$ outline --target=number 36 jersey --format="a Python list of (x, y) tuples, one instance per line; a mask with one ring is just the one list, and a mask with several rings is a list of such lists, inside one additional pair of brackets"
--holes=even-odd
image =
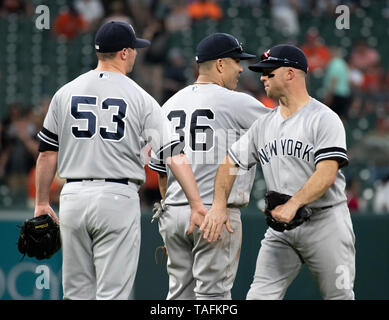
[[(228, 148), (244, 134), (255, 120), (271, 111), (256, 99), (246, 94), (227, 89), (215, 84), (195, 84), (186, 87), (178, 92), (163, 105), (162, 109), (166, 117), (172, 122), (175, 138), (181, 142), (176, 148), (181, 148), (189, 160), (197, 182), (200, 194), (204, 204), (211, 205), (213, 200), (214, 184), (217, 168), (221, 164), (227, 153)], [(247, 205), (256, 170), (252, 167), (250, 171), (240, 170), (228, 200), (229, 206), (242, 207)], [(167, 172), (168, 178), (165, 204), (173, 205), (184, 205), (188, 202), (179, 184), (163, 163), (152, 157), (149, 166), (153, 170), (161, 172)]]
[(141, 150), (147, 141), (159, 158), (168, 153), (161, 152), (180, 142), (173, 139), (171, 125), (161, 111), (159, 104), (145, 91), (132, 80), (123, 74), (96, 70), (91, 70), (60, 88), (53, 97), (41, 131), (37, 134), (46, 150), (58, 151), (58, 174), (64, 178), (111, 178), (116, 179), (127, 178), (139, 181), (141, 184), (145, 179), (144, 164), (140, 156)]

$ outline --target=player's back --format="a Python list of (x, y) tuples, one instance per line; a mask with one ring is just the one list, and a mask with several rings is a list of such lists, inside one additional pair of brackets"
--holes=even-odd
[(56, 122), (58, 134), (59, 147), (58, 170), (61, 176), (68, 178), (130, 178), (142, 181), (144, 177), (143, 166), (139, 156), (142, 145), (140, 137), (142, 130), (142, 122), (147, 113), (152, 111), (151, 104), (158, 104), (149, 96), (133, 81), (120, 73), (92, 70), (80, 76), (59, 89), (53, 98), (52, 105), (52, 114), (46, 122), (45, 126), (50, 126), (52, 122)]
[[(172, 123), (178, 138), (182, 143), (185, 154), (191, 163), (201, 196), (204, 204), (212, 204), (213, 197), (214, 181), (217, 169), (225, 157), (230, 146), (243, 135), (255, 120), (262, 115), (270, 111), (254, 98), (246, 94), (229, 90), (215, 84), (195, 84), (187, 87), (178, 92), (163, 105), (163, 111)], [(255, 175), (255, 167), (248, 172), (241, 171), (236, 180), (228, 202), (237, 207), (245, 206), (249, 200), (249, 196)], [(171, 174), (168, 174), (168, 186), (166, 196), (166, 204), (186, 204), (187, 200), (180, 186)]]

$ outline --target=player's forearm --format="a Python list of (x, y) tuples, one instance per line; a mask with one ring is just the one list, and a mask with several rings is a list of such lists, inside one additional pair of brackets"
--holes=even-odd
[(233, 184), (236, 178), (236, 174), (237, 168), (235, 164), (228, 155), (227, 155), (221, 165), (219, 165), (215, 179), (214, 188), (214, 198), (212, 207), (216, 209), (221, 209), (226, 207), (228, 198), (232, 189)]
[(50, 151), (46, 151), (40, 153), (37, 160), (36, 167), (36, 205), (49, 204), (50, 190), (51, 185), (56, 173), (57, 168), (57, 164), (58, 152)]
[(158, 173), (158, 177), (159, 189), (162, 199), (164, 200), (166, 196), (167, 184), (167, 174), (163, 173)]
[(170, 169), (181, 186), (188, 200), (191, 207), (192, 208), (202, 205), (202, 201), (198, 190), (196, 181), (193, 172), (186, 156), (182, 154), (168, 158), (166, 161)]
[(333, 160), (326, 160), (319, 163), (316, 170), (313, 174), (307, 181), (301, 189), (289, 200), (295, 202), (298, 207), (302, 207), (303, 205), (311, 203), (315, 201), (325, 194), (326, 191), (332, 186), (336, 179), (338, 168), (338, 163)]

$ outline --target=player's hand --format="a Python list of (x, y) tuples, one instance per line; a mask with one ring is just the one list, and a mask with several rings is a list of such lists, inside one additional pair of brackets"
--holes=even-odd
[(191, 208), (191, 212), (189, 230), (188, 228), (187, 235), (188, 235), (192, 234), (194, 230), (195, 226), (196, 226), (200, 227), (203, 222), (204, 218), (205, 217), (207, 213), (207, 209), (202, 205), (201, 205), (196, 208)]
[(299, 208), (298, 204), (293, 201), (288, 200), (285, 204), (275, 207), (271, 212), (273, 218), (279, 221), (283, 222), (288, 223), (295, 217), (296, 213)]
[(200, 227), (200, 231), (204, 233), (203, 237), (209, 241), (209, 242), (213, 242), (219, 239), (223, 225), (225, 224), (227, 229), (230, 233), (234, 233), (232, 228), (227, 214), (227, 208), (219, 209), (211, 208), (206, 215), (202, 224)]
[(37, 217), (41, 215), (49, 214), (57, 224), (59, 224), (59, 220), (53, 209), (51, 208), (49, 204), (40, 204), (42, 205), (37, 205), (35, 206), (34, 217)]

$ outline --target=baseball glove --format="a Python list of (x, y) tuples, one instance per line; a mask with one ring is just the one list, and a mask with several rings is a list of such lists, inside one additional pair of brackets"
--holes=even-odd
[(286, 230), (291, 230), (299, 226), (309, 219), (312, 213), (311, 208), (304, 206), (298, 209), (294, 218), (288, 223), (282, 222), (277, 220), (273, 218), (271, 212), (274, 208), (287, 202), (291, 197), (291, 196), (273, 191), (268, 191), (265, 196), (265, 201), (266, 205), (265, 209), (266, 221), (268, 225), (272, 228), (277, 231), (282, 232)]
[(58, 224), (52, 219), (50, 215), (46, 214), (34, 218), (28, 219), (22, 225), (18, 242), (18, 249), (25, 257), (26, 253), (30, 257), (34, 257), (39, 260), (48, 259), (61, 248), (60, 235), (60, 230)]

